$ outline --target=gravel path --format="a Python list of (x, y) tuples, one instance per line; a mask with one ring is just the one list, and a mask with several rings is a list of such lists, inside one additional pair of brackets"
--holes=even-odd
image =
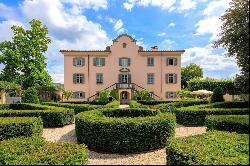
[[(166, 156), (165, 149), (158, 149), (160, 150), (156, 150), (148, 152), (133, 154), (122, 155), (116, 154), (106, 154), (98, 153), (93, 151), (89, 151), (89, 164), (92, 165), (166, 165)], [(68, 125), (61, 128), (47, 128), (43, 129), (43, 136), (46, 140), (54, 142), (55, 141), (66, 141), (74, 143), (77, 143), (77, 141), (75, 133), (75, 126), (73, 123), (72, 125)], [(191, 135), (201, 134), (206, 132), (206, 127), (200, 126), (202, 127), (187, 127), (180, 125), (177, 124), (175, 137), (183, 137)]]

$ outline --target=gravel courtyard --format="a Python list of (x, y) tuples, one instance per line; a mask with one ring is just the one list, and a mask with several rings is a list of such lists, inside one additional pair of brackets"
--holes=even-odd
[[(107, 154), (99, 153), (89, 150), (89, 164), (92, 165), (165, 165), (166, 163), (166, 158), (165, 149), (160, 149), (156, 150), (147, 152), (132, 154), (121, 155), (117, 154)], [(44, 128), (43, 131), (43, 136), (46, 140), (54, 142), (55, 141), (66, 141), (70, 142), (77, 143), (77, 141), (75, 133), (75, 126), (73, 123), (72, 125), (68, 125), (60, 128)], [(183, 137), (193, 135), (201, 134), (206, 132), (206, 127), (200, 126), (202, 127), (186, 127), (181, 125), (177, 125), (176, 130), (175, 137)]]

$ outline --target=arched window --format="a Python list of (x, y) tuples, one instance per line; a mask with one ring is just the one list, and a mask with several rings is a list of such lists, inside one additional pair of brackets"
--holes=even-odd
[(123, 43), (123, 48), (126, 48), (127, 44), (125, 43)]

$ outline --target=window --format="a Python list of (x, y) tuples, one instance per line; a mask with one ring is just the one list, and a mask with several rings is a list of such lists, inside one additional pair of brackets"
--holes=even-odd
[(169, 84), (176, 84), (177, 82), (177, 74), (171, 73), (167, 74), (166, 73), (165, 80), (166, 78), (166, 83)]
[(103, 73), (96, 73), (96, 83), (98, 84), (102, 84), (103, 82)]
[(96, 91), (96, 99), (100, 98), (100, 91)]
[(130, 66), (130, 58), (119, 58), (119, 66), (121, 66), (125, 67)]
[(175, 92), (166, 92), (166, 98), (172, 98), (172, 99), (177, 97), (177, 93)]
[(123, 48), (126, 48), (127, 44), (125, 43), (123, 43)]
[(100, 67), (102, 66), (105, 66), (105, 58), (94, 58), (93, 61), (94, 64), (92, 65)]
[(167, 63), (166, 61), (167, 66), (176, 66), (177, 64), (177, 58), (167, 58)]
[(147, 66), (154, 66), (154, 58), (150, 57), (148, 58), (147, 59)]
[(151, 98), (154, 98), (154, 92), (152, 90), (149, 94), (150, 99)]
[(80, 67), (85, 65), (85, 59), (80, 57), (75, 57), (77, 58), (73, 58), (73, 66)]
[(154, 73), (148, 73), (147, 76), (147, 84), (154, 84)]
[(73, 83), (76, 84), (83, 84), (84, 82), (84, 74), (76, 73), (74, 74), (73, 75)]
[(82, 99), (85, 98), (85, 92), (79, 91), (75, 92), (74, 93), (74, 98)]

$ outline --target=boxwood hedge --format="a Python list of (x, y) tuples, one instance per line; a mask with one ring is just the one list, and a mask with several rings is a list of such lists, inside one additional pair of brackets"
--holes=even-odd
[(26, 138), (20, 138), (5, 140), (0, 142), (0, 165), (87, 165), (87, 151), (85, 146), (77, 144), (65, 143), (49, 143), (40, 137), (28, 137)]
[(187, 137), (181, 138), (175, 138), (168, 142), (166, 147), (167, 157), (167, 165), (249, 165), (249, 134), (242, 134), (232, 133), (220, 131), (213, 131), (209, 131), (205, 134)]
[(199, 106), (196, 106), (184, 107), (176, 109), (175, 112), (178, 124), (189, 125), (204, 125), (205, 123), (205, 119), (207, 115), (248, 115), (249, 113), (249, 108), (205, 108), (207, 107), (203, 105)]
[(210, 104), (209, 107), (216, 108), (248, 108), (249, 106), (249, 102), (241, 102), (237, 101), (237, 102), (228, 101), (226, 102), (219, 102)]
[(86, 145), (90, 148), (101, 151), (110, 152), (114, 153), (115, 152), (121, 153), (136, 152), (159, 148), (164, 146), (166, 141), (170, 138), (174, 136), (176, 122), (174, 114), (167, 113), (163, 114), (156, 110), (132, 108), (130, 109), (119, 109), (115, 108), (111, 109), (105, 108), (107, 109), (100, 109), (92, 111), (83, 112), (75, 116), (76, 132), (77, 138), (80, 143), (84, 143)]
[[(74, 111), (71, 109), (61, 108), (57, 107), (45, 106), (37, 104), (10, 104), (9, 106), (10, 110), (0, 110), (0, 117), (41, 117), (43, 124), (44, 127), (51, 127), (62, 126), (68, 124), (70, 124), (74, 122)], [(23, 109), (31, 109), (29, 110), (21, 110)]]
[(58, 103), (62, 103), (77, 104), (83, 104), (98, 105), (105, 105), (109, 103), (109, 101), (97, 101), (93, 100), (95, 101), (62, 101)]
[(245, 133), (249, 133), (249, 115), (211, 115), (206, 117), (205, 124), (209, 130), (223, 130), (232, 132)]
[(209, 102), (206, 100), (195, 99), (193, 100), (171, 100), (173, 101), (169, 100), (164, 101), (162, 100), (152, 100), (148, 101), (142, 100), (138, 100), (137, 102), (144, 105), (155, 105), (162, 104), (177, 103), (182, 103), (186, 104), (191, 103), (189, 104), (194, 103), (193, 105), (202, 104), (206, 104)]
[(40, 118), (32, 117), (14, 117), (8, 118), (8, 117), (6, 118), (0, 118), (0, 141), (4, 140), (5, 139), (13, 138), (23, 136), (42, 135), (42, 127), (43, 129), (42, 121)]
[(90, 110), (98, 109), (99, 108), (103, 108), (103, 106), (98, 105), (82, 104), (77, 104), (63, 103), (49, 102), (45, 102), (47, 103), (43, 103), (41, 104), (52, 106), (60, 107), (69, 108), (74, 110), (75, 114), (79, 114), (78, 113)]

